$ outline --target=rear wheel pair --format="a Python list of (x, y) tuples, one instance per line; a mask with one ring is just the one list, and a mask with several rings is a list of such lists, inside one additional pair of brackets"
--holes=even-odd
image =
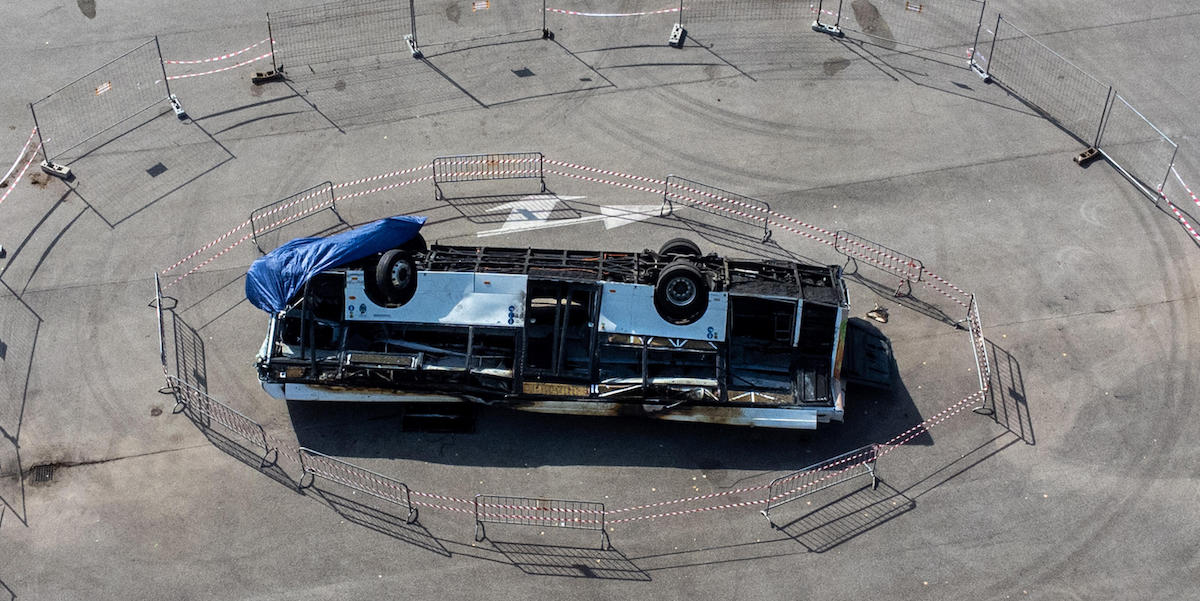
[(692, 259), (702, 256), (699, 247), (687, 238), (676, 238), (664, 243), (659, 252), (662, 257), (673, 257), (672, 261), (660, 272), (654, 291), (654, 302), (657, 311), (664, 320), (677, 325), (687, 325), (695, 322), (705, 313), (708, 307), (709, 285), (703, 273)]

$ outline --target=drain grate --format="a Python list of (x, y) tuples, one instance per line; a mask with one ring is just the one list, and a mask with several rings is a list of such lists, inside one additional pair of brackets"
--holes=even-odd
[(48, 482), (53, 479), (54, 471), (54, 465), (40, 465), (38, 466), (34, 466), (33, 471), (33, 482)]
[(530, 77), (536, 75), (529, 68), (523, 68), (518, 70), (512, 70), (513, 74), (520, 78)]
[(152, 178), (158, 176), (167, 171), (167, 167), (160, 162), (145, 170)]

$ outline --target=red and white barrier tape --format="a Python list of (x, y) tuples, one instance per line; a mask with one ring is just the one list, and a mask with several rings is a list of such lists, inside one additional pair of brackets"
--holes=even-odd
[(210, 58), (194, 60), (164, 60), (163, 64), (175, 64), (179, 65), (196, 64), (201, 64), (220, 61), (235, 57), (251, 50), (261, 45), (270, 41), (270, 37), (238, 51)]
[(624, 13), (593, 13), (583, 12), (554, 8), (545, 8), (546, 12), (549, 12), (574, 16), (590, 17), (609, 18), (631, 17), (664, 14), (680, 12), (680, 7), (669, 8), (651, 11)]
[(0, 178), (0, 182), (6, 181), (20, 163), (22, 158), (24, 157), (37, 132), (37, 128), (35, 126), (32, 130), (30, 135), (20, 152), (15, 159), (13, 164), (8, 170), (3, 178)]
[(619, 187), (661, 195), (662, 189), (654, 189), (637, 185), (611, 181), (592, 177), (553, 170), (546, 170), (546, 173), (549, 173), (596, 183), (601, 183)]
[(421, 492), (413, 489), (412, 494), (415, 495), (446, 501), (459, 503), (469, 505), (474, 505), (474, 501), (467, 499), (456, 498), (437, 494)]
[(1200, 206), (1200, 198), (1198, 198), (1196, 193), (1187, 185), (1178, 173), (1176, 169), (1172, 165), (1171, 171), (1177, 180), (1183, 187), (1197, 206)]
[(0, 197), (0, 203), (3, 203), (12, 191), (12, 190), (16, 188), (16, 184), (23, 176), (36, 157), (38, 152), (41, 148), (41, 143), (39, 142), (14, 180), (14, 184), (8, 187)]
[(175, 80), (195, 77), (209, 75), (235, 69), (264, 59), (269, 57), (273, 54), (269, 52), (260, 56), (234, 65), (199, 73), (193, 73), (167, 76), (167, 80)]
[(1168, 199), (1161, 189), (1158, 192), (1163, 201), (1165, 201), (1172, 212), (1190, 235), (1198, 242), (1200, 242), (1200, 234), (1198, 234), (1181, 210)]
[(618, 172), (586, 166), (555, 160), (546, 158), (544, 162), (549, 164), (611, 176), (624, 178), (656, 184), (663, 185), (663, 180)]
[[(434, 509), (439, 509), (454, 512), (464, 513), (472, 516), (475, 512), (471, 509), (460, 508), (417, 501), (412, 501), (412, 505), (422, 507)], [(412, 491), (416, 494), (416, 491)]]
[(209, 243), (194, 251), (167, 268), (162, 270), (160, 274), (165, 275), (200, 254), (242, 229), (251, 225), (251, 220), (246, 221), (223, 234)]
[(410, 174), (418, 171), (430, 169), (431, 164), (426, 164), (421, 166), (404, 169), (351, 181), (337, 184), (332, 187), (335, 190), (342, 188), (366, 183), (397, 176)]
[(370, 194), (393, 189), (424, 181), (432, 180), (434, 175), (428, 175), (422, 177), (383, 186), (342, 196), (336, 197), (338, 201), (354, 198)]

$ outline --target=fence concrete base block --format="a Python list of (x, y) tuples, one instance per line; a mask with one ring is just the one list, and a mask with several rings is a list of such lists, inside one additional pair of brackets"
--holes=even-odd
[(984, 83), (988, 84), (992, 83), (992, 80), (986, 69), (982, 68), (979, 64), (972, 60), (970, 64), (971, 70), (975, 73), (982, 79)]
[(550, 40), (554, 40), (554, 33), (548, 29), (542, 29), (542, 39)]
[(1082, 167), (1085, 167), (1101, 155), (1098, 149), (1094, 147), (1089, 147), (1078, 155), (1073, 159), (1075, 163)]
[(253, 85), (262, 85), (269, 82), (280, 81), (283, 79), (283, 74), (282, 69), (278, 70), (271, 69), (265, 72), (256, 72), (255, 75), (250, 78)]
[(43, 172), (58, 178), (65, 180), (69, 180), (73, 177), (70, 168), (64, 165), (55, 164), (47, 160), (43, 160), (40, 165)]
[(677, 23), (673, 25), (673, 27), (668, 42), (669, 47), (682, 48), (686, 38), (686, 29), (682, 27), (681, 23)]
[(188, 118), (186, 111), (182, 107), (176, 96), (172, 93), (169, 97), (170, 104), (173, 110), (178, 119), (182, 120)]
[(844, 33), (837, 25), (829, 25), (821, 23), (818, 21), (814, 21), (812, 25), (812, 30), (816, 32), (828, 34), (839, 38), (844, 37)]
[(414, 59), (419, 59), (423, 58), (423, 54), (419, 49), (415, 38), (410, 34), (404, 37), (407, 46), (411, 54)]

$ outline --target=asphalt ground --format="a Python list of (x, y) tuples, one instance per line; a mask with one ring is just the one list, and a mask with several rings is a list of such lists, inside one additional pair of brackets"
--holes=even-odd
[[(752, 6), (691, 23), (684, 49), (666, 48), (672, 15), (609, 19), (551, 15), (552, 42), (525, 27), (537, 11), (503, 12), (505, 21), (473, 26), (469, 4), (421, 9), (425, 62), (394, 54), (261, 86), (249, 83), (252, 66), (170, 82), (191, 118), (179, 122), (163, 102), (69, 154), (73, 183), (25, 173), (0, 209), (0, 282), (0, 599), (252, 599), (556, 597), (577, 598), (1191, 598), (1200, 568), (1194, 355), (1197, 348), (1197, 246), (1179, 224), (1102, 161), (1082, 170), (1071, 161), (1081, 145), (998, 86), (985, 84), (955, 59), (814, 34), (803, 19), (772, 19)], [(438, 155), (529, 150), (554, 160), (656, 179), (675, 174), (768, 202), (774, 211), (832, 230), (846, 230), (907, 254), (978, 299), (993, 367), (988, 417), (963, 410), (879, 460), (880, 487), (858, 478), (777, 510), (773, 530), (753, 505), (611, 524), (611, 549), (599, 549), (597, 533), (494, 526), (476, 543), (469, 514), (424, 507), (414, 525), (395, 507), (325, 481), (297, 492), (298, 470), (284, 458), (266, 467), (251, 445), (226, 429), (200, 427), (161, 393), (153, 277), (246, 220), (253, 210), (326, 181), (336, 184), (425, 165)], [(252, 365), (267, 319), (242, 296), (243, 273), (259, 251), (248, 241), (191, 271), (243, 235), (242, 230), (165, 274), (170, 368), (259, 423), (274, 440), (308, 446), (403, 481), (415, 490), (463, 498), (492, 493), (602, 501), (609, 510), (749, 487), (861, 445), (886, 440), (956, 404), (978, 387), (963, 308), (918, 282), (911, 297), (894, 298), (895, 277), (866, 265), (850, 266), (853, 315), (885, 305), (900, 377), (889, 394), (852, 390), (845, 423), (809, 432), (776, 432), (618, 418), (543, 416), (484, 408), (468, 433), (406, 431), (399, 407), (280, 403), (261, 392)], [(428, 180), (356, 197), (283, 229), (264, 244), (402, 213), (427, 215), (427, 238), (462, 244), (641, 249), (683, 234), (730, 255), (790, 255), (827, 264), (846, 260), (825, 245), (776, 229), (771, 246), (758, 244), (752, 227), (690, 209), (654, 218), (662, 195), (550, 173), (546, 187), (561, 200), (540, 220), (512, 216), (528, 182), (461, 185), (438, 201)], [(6, 164), (30, 134), (29, 104), (156, 34), (165, 59), (198, 59), (240, 49), (266, 37), (263, 13), (301, 5), (81, 3), (48, 7), (25, 3), (4, 8), (0, 143)], [(1200, 179), (1192, 70), (1200, 14), (1187, 2), (1012, 2), (989, 4), (987, 22), (997, 11), (1121, 93), (1180, 144), (1179, 173)], [(695, 509), (762, 498), (755, 492), (664, 507)], [(562, 8), (623, 13), (664, 6), (596, 3)], [(339, 188), (346, 196), (428, 173), (422, 172)], [(206, 65), (167, 65), (169, 74), (206, 71)], [(49, 483), (33, 477), (42, 464), (57, 467)]]

